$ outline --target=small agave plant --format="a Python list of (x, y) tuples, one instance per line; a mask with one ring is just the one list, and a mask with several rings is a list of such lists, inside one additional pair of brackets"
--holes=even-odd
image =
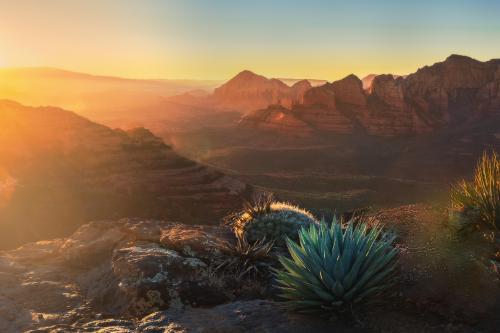
[(237, 238), (235, 245), (229, 246), (225, 251), (231, 255), (216, 268), (216, 271), (222, 268), (226, 271), (234, 273), (237, 278), (254, 277), (264, 276), (269, 270), (271, 258), (271, 253), (274, 243), (273, 241), (268, 241), (264, 238), (252, 243), (249, 242), (244, 238)]
[(340, 221), (334, 219), (330, 227), (323, 220), (320, 225), (311, 225), (307, 228), (302, 228), (299, 233), (300, 245), (287, 238), (287, 246), (292, 259), (285, 257), (278, 258), (285, 270), (276, 272), (277, 283), (282, 292), (282, 296), (294, 310), (306, 312), (327, 311), (340, 311), (351, 310), (356, 306), (385, 291), (392, 285), (392, 278), (396, 265), (396, 257), (398, 250), (392, 246), (395, 236), (388, 233), (383, 233), (380, 226), (374, 226), (369, 228), (367, 223), (362, 221), (356, 224), (351, 220), (344, 229)]

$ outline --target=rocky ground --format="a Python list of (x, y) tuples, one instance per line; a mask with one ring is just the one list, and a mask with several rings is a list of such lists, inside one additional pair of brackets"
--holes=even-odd
[(275, 296), (270, 278), (241, 277), (218, 267), (234, 254), (231, 249), (235, 241), (232, 231), (226, 227), (184, 225), (165, 221), (128, 219), (93, 222), (82, 226), (71, 237), (27, 244), (15, 250), (0, 252), (0, 332), (9, 332), (278, 332), (498, 332), (500, 321), (495, 315), (500, 308), (499, 286), (495, 263), (485, 254), (491, 252), (490, 245), (475, 245), (451, 238), (443, 224), (443, 212), (428, 206), (415, 205), (380, 211), (375, 217), (398, 234), (398, 245), (401, 250), (398, 284), (382, 305), (368, 309), (358, 315), (360, 322), (343, 319), (311, 317), (289, 313)]

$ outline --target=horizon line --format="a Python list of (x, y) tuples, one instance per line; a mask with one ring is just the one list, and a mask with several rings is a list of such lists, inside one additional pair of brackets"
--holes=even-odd
[(350, 75), (356, 75), (360, 80), (370, 75), (381, 75), (385, 74), (402, 76), (406, 76), (417, 71), (422, 68), (437, 63), (442, 62), (452, 56), (457, 56), (466, 57), (478, 61), (485, 62), (493, 60), (499, 60), (500, 58), (493, 58), (486, 60), (481, 60), (465, 55), (455, 53), (451, 53), (449, 56), (442, 60), (433, 62), (432, 64), (423, 64), (419, 67), (409, 73), (367, 73), (363, 75), (359, 75), (355, 73), (351, 73), (342, 77), (333, 79), (319, 78), (300, 78), (293, 75), (287, 76), (288, 75), (270, 76), (250, 69), (244, 68), (228, 78), (222, 79), (182, 78), (149, 78), (133, 77), (121, 75), (117, 75), (91, 72), (91, 71), (76, 70), (48, 65), (49, 66), (32, 66), (28, 65), (24, 66), (0, 66), (0, 71), (5, 70), (50, 70), (99, 78), (116, 79), (121, 80), (142, 81), (158, 82), (165, 81), (188, 81), (211, 82), (225, 82), (232, 79), (240, 73), (246, 71), (248, 71), (254, 74), (263, 76), (269, 79), (288, 80), (301, 80), (318, 81), (333, 82), (337, 80), (340, 80)]

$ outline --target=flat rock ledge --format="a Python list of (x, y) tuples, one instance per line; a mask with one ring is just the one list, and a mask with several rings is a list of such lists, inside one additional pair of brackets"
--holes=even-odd
[(471, 244), (454, 247), (448, 243), (446, 230), (442, 227), (443, 213), (425, 205), (412, 205), (380, 211), (375, 217), (398, 235), (397, 245), (400, 249), (400, 279), (387, 305), (372, 309), (361, 317), (361, 323), (311, 317), (290, 313), (276, 299), (270, 280), (244, 282), (213, 267), (231, 257), (231, 248), (235, 241), (234, 233), (225, 226), (186, 225), (167, 221), (128, 219), (92, 222), (80, 227), (71, 237), (27, 244), (15, 250), (0, 252), (0, 332), (215, 332), (220, 333), (263, 332), (498, 332), (500, 324), (497, 314), (500, 309), (500, 297), (498, 277), (489, 273), (478, 259)]

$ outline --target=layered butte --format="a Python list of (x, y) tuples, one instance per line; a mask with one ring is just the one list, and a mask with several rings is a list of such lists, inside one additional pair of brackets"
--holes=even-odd
[(294, 103), (290, 109), (280, 105), (271, 105), (263, 109), (254, 111), (242, 118), (241, 122), (242, 126), (265, 129), (279, 130), (280, 132), (297, 135), (307, 135), (316, 130), (346, 134), (360, 131), (371, 135), (386, 136), (413, 135), (432, 131), (439, 128), (465, 123), (500, 113), (500, 59), (481, 62), (465, 56), (453, 55), (442, 62), (421, 68), (416, 72), (405, 77), (390, 75), (371, 75), (362, 81), (354, 75), (350, 75), (340, 80), (309, 89), (304, 93), (300, 103)]

